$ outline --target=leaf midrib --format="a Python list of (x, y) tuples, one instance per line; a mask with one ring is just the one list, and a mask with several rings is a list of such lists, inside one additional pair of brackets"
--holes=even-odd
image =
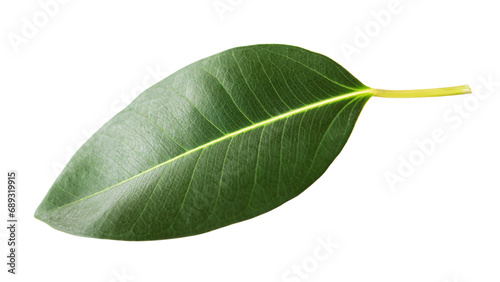
[(48, 212), (56, 210), (95, 196), (101, 193), (111, 189), (136, 178), (148, 172), (156, 169), (185, 156), (225, 140), (260, 127), (291, 116), (317, 108), (341, 100), (351, 97), (363, 94), (367, 94), (372, 92), (371, 87), (363, 90), (349, 93), (337, 96), (311, 104), (279, 115), (271, 118), (251, 125), (220, 137), (214, 140), (187, 151), (179, 155), (137, 174), (109, 187), (69, 203), (48, 211)]

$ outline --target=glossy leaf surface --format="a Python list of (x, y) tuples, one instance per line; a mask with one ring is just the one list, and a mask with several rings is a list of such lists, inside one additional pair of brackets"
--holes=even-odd
[(77, 152), (64, 169), (37, 210), (35, 216), (58, 230), (81, 236), (125, 240), (152, 240), (180, 237), (202, 233), (257, 216), (275, 208), (298, 195), (322, 175), (344, 146), (364, 105), (372, 95), (372, 89), (365, 86), (339, 65), (325, 56), (296, 47), (283, 45), (256, 45), (227, 50), (187, 66), (148, 89), (94, 134)]

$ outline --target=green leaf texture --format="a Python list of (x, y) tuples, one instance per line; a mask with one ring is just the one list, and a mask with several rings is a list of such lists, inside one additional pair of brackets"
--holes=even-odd
[(323, 174), (344, 146), (364, 105), (372, 95), (371, 89), (365, 86), (339, 65), (325, 56), (296, 47), (283, 45), (254, 45), (227, 50), (194, 63), (180, 70), (148, 89), (95, 133), (75, 154), (55, 182), (35, 213), (36, 217), (56, 229), (80, 236), (124, 240), (152, 240), (182, 237), (206, 232), (260, 215), (277, 207), (301, 193)]

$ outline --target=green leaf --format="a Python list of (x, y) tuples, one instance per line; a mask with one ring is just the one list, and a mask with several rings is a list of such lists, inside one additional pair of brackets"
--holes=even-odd
[(410, 97), (450, 95), (471, 92), (467, 86), (430, 90), (393, 91), (373, 89), (364, 85), (338, 64), (325, 56), (296, 47), (283, 45), (256, 45), (231, 49), (196, 62), (178, 71), (147, 90), (94, 134), (75, 154), (55, 182), (35, 213), (36, 217), (58, 230), (81, 236), (122, 240), (154, 240), (187, 236), (206, 232), (260, 215), (277, 207), (301, 193), (323, 174), (344, 146), (364, 105), (371, 96), (392, 97)]

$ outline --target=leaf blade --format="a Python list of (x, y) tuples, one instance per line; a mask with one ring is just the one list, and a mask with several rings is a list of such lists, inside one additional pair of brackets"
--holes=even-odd
[[(149, 240), (171, 238), (198, 234), (253, 217), (268, 211), (295, 197), (319, 177), (342, 149), (363, 106), (371, 96), (371, 89), (360, 83), (345, 70), (326, 57), (296, 47), (281, 45), (255, 45), (228, 50), (197, 62), (177, 72), (146, 91), (96, 133), (77, 153), (59, 177), (36, 212), (37, 217), (57, 229), (81, 236), (126, 240)], [(63, 197), (55, 186), (64, 187), (72, 196)], [(106, 136), (117, 141), (103, 140)], [(302, 183), (297, 184), (298, 178), (303, 177)], [(308, 125), (309, 130), (303, 128), (303, 124)]]

